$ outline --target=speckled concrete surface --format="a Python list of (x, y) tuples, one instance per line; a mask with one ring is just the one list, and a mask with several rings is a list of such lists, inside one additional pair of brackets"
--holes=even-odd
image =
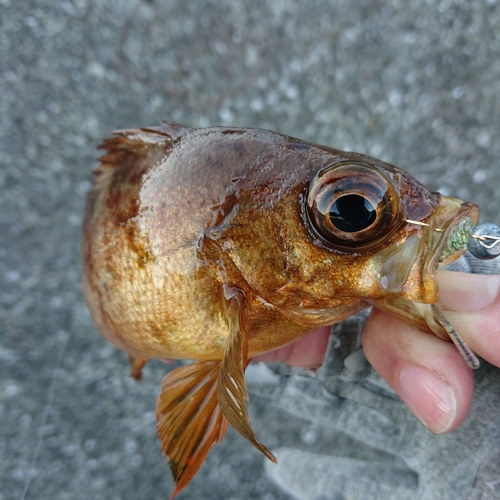
[[(155, 437), (153, 410), (160, 381), (168, 366), (158, 363), (148, 366), (140, 384), (128, 379), (126, 357), (105, 342), (93, 326), (80, 290), (79, 243), (82, 213), (100, 140), (117, 128), (157, 124), (164, 118), (194, 126), (225, 125), (262, 127), (340, 148), (363, 152), (404, 167), (433, 189), (479, 203), (485, 220), (500, 223), (499, 169), (500, 147), (500, 5), (495, 1), (381, 0), (268, 0), (158, 1), (120, 0), (0, 0), (0, 499), (90, 499), (167, 499), (173, 484)], [(266, 474), (261, 456), (231, 430), (221, 446), (216, 448), (190, 486), (178, 498), (285, 500), (291, 498), (357, 498), (307, 488), (294, 477), (285, 489), (273, 472)], [(324, 450), (351, 446), (349, 440), (308, 418), (308, 413), (289, 413), (276, 397), (258, 397), (259, 387), (281, 383), (272, 372), (257, 377), (250, 407), (258, 435), (270, 448), (290, 451), (283, 460), (307, 459), (313, 448), (326, 453), (323, 463), (333, 460)], [(308, 399), (312, 413), (328, 399), (328, 393), (319, 391)], [(490, 491), (480, 498), (499, 498), (494, 479)], [(402, 482), (410, 488), (416, 478), (408, 473)]]

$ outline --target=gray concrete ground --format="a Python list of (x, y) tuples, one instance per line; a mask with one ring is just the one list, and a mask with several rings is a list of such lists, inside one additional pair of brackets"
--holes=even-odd
[[(151, 500), (168, 498), (173, 483), (155, 437), (153, 409), (161, 378), (168, 368), (159, 362), (146, 368), (143, 382), (129, 380), (126, 356), (105, 342), (92, 324), (80, 287), (79, 240), (83, 209), (99, 142), (114, 129), (158, 124), (164, 118), (197, 127), (217, 124), (268, 128), (315, 142), (369, 154), (407, 169), (433, 189), (479, 203), (485, 219), (499, 224), (500, 92), (500, 6), (497, 1), (433, 0), (273, 0), (151, 1), (129, 0), (0, 0), (0, 500), (35, 499)], [(335, 407), (336, 373), (319, 381), (306, 373), (289, 378), (266, 369), (253, 371), (251, 412), (258, 436), (283, 459), (279, 470), (264, 466), (263, 458), (231, 430), (179, 499), (363, 499), (359, 484), (371, 483), (370, 498), (455, 498), (500, 498), (499, 458), (466, 447), (480, 435), (482, 440), (498, 440), (499, 434), (483, 420), (468, 419), (470, 434), (456, 434), (462, 447), (492, 473), (485, 486), (470, 493), (476, 483), (465, 460), (447, 476), (420, 475), (412, 456), (395, 460), (399, 444), (384, 434), (384, 420), (374, 420), (381, 434), (368, 445), (355, 441), (356, 429), (363, 429), (367, 422), (349, 420), (349, 407), (343, 407), (347, 425), (327, 426), (321, 412)], [(480, 397), (498, 407), (498, 375), (493, 370), (482, 376)], [(450, 450), (444, 447), (434, 454), (430, 443), (421, 459), (449, 463)], [(367, 377), (380, 394), (387, 390), (373, 374)], [(429, 433), (414, 442), (415, 450), (434, 439)], [(401, 409), (407, 420), (406, 431), (419, 425)], [(330, 471), (350, 471), (338, 482)], [(334, 449), (343, 450), (340, 457), (331, 456)]]

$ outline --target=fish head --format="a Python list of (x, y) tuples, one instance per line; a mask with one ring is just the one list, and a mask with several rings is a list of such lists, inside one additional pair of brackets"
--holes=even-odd
[[(306, 225), (314, 236), (319, 237), (313, 243), (345, 257), (353, 267), (371, 276), (369, 290), (375, 283), (383, 294), (398, 294), (410, 300), (425, 303), (435, 303), (437, 299), (437, 286), (435, 278), (435, 270), (453, 262), (465, 251), (472, 228), (478, 221), (478, 208), (473, 204), (431, 192), (411, 175), (393, 166), (364, 156), (363, 161), (349, 161), (337, 162), (319, 171), (311, 181), (305, 205)], [(362, 285), (358, 293), (364, 294)]]
[[(311, 174), (305, 183), (298, 184), (283, 196), (274, 208), (280, 215), (280, 221), (274, 216), (274, 227), (280, 224), (279, 236), (280, 244), (275, 249), (281, 260), (280, 278), (263, 268), (266, 277), (255, 283), (262, 296), (296, 321), (318, 325), (336, 322), (369, 304), (396, 314), (425, 330), (431, 330), (442, 338), (449, 336), (434, 320), (431, 306), (439, 300), (435, 271), (456, 259), (465, 251), (472, 228), (477, 222), (478, 210), (475, 205), (431, 192), (411, 175), (396, 167), (366, 156), (352, 153), (342, 153), (332, 150), (332, 158)], [(268, 229), (265, 245), (273, 240)], [(267, 287), (261, 287), (269, 279)]]
[(318, 238), (314, 243), (344, 257), (351, 279), (346, 279), (343, 292), (358, 296), (376, 307), (396, 314), (423, 329), (429, 329), (442, 338), (448, 338), (448, 333), (435, 316), (435, 310), (429, 306), (438, 302), (438, 287), (434, 272), (459, 257), (466, 249), (471, 232), (478, 219), (478, 208), (473, 204), (431, 192), (411, 175), (395, 167), (373, 159), (357, 155), (353, 160), (335, 163), (319, 171), (310, 184), (305, 208), (306, 218), (305, 223)]

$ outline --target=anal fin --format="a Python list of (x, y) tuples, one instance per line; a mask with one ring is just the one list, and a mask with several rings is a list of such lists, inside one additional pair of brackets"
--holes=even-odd
[(229, 338), (220, 367), (219, 378), (217, 386), (218, 401), (224, 415), (235, 429), (270, 460), (277, 463), (275, 456), (258, 439), (252, 430), (246, 404), (249, 398), (244, 377), (244, 372), (248, 362), (248, 352), (247, 337), (240, 320), (241, 304), (241, 296), (237, 294), (229, 299), (227, 314), (229, 329)]
[(142, 370), (148, 361), (148, 358), (135, 357), (129, 354), (129, 359), (131, 367), (130, 377), (137, 381), (142, 380)]
[(173, 475), (176, 487), (170, 498), (174, 496), (182, 490), (194, 476), (204, 461), (212, 446), (221, 442), (225, 434), (228, 422), (220, 410), (217, 399), (217, 381), (219, 374), (220, 361), (197, 362), (175, 369), (164, 377), (156, 406), (157, 431), (163, 453), (167, 456), (170, 469)]

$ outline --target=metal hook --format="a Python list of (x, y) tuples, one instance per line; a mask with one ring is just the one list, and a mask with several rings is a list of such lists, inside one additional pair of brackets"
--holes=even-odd
[[(500, 243), (500, 237), (497, 237), (489, 235), (485, 235), (471, 234), (471, 236), (470, 237), (480, 241), (479, 242), (479, 243), (483, 248), (490, 249), (494, 247), (499, 243)], [(488, 244), (487, 245), (486, 241), (491, 239), (492, 243)]]
[[(500, 227), (490, 223), (485, 223), (476, 226), (472, 229), (472, 233), (469, 237), (468, 250), (477, 258), (485, 260), (494, 258), (500, 255)], [(403, 219), (403, 221), (408, 223), (426, 227), (430, 227), (428, 223), (407, 219)], [(445, 231), (441, 228), (432, 228), (434, 231), (441, 232)]]
[[(426, 223), (420, 221), (416, 221), (408, 219), (402, 219), (403, 222), (405, 222), (417, 225), (428, 227), (430, 227), (430, 225)], [(432, 228), (436, 231), (439, 232), (443, 232), (444, 230), (440, 228)]]
[(500, 227), (497, 226), (491, 223), (484, 223), (474, 227), (468, 243), (468, 249), (474, 256), (480, 259), (492, 259), (500, 255)]

